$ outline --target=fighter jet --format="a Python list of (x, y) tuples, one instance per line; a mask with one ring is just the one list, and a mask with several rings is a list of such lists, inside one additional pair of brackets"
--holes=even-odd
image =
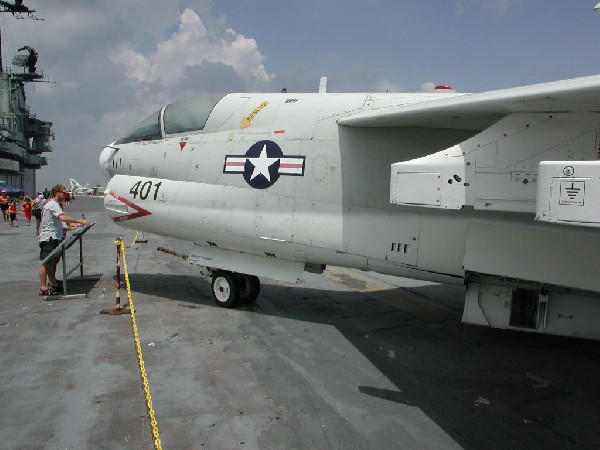
[(192, 244), (188, 262), (203, 267), (212, 277), (212, 294), (219, 307), (256, 300), (260, 289), (259, 277), (295, 282), (304, 270), (320, 272), (329, 264), (424, 280), (467, 285), (463, 322), (493, 327), (600, 339), (600, 278), (596, 274), (600, 251), (600, 75), (488, 92), (463, 95), (441, 85), (436, 93), (327, 93), (323, 82), (318, 93), (246, 93), (190, 98), (167, 105), (146, 118), (127, 135), (102, 149), (99, 166), (110, 179), (103, 201), (109, 216), (123, 227), (189, 240)]
[(69, 179), (71, 188), (71, 192), (72, 192), (76, 195), (96, 195), (100, 192), (104, 191), (104, 186), (96, 186), (92, 187), (88, 184), (82, 185), (72, 178)]

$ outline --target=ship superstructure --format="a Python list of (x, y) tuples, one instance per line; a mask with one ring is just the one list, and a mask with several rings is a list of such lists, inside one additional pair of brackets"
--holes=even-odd
[[(47, 164), (47, 158), (40, 155), (52, 151), (50, 142), (53, 138), (52, 123), (38, 119), (30, 111), (26, 103), (25, 83), (44, 81), (45, 77), (42, 72), (36, 68), (37, 52), (27, 45), (19, 49), (12, 62), (12, 67), (4, 67), (0, 44), (0, 181), (11, 186), (23, 189), (27, 195), (33, 195), (37, 191), (36, 180), (36, 171)], [(22, 0), (17, 0), (13, 3), (0, 0), (0, 13), (9, 13), (18, 18), (26, 18), (40, 20), (34, 15), (35, 11), (22, 4)]]

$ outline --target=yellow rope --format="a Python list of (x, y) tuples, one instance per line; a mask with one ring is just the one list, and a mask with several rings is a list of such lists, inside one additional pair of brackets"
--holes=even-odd
[(148, 414), (152, 430), (152, 434), (154, 438), (155, 450), (162, 450), (157, 421), (156, 420), (152, 402), (148, 380), (143, 359), (140, 341), (136, 322), (135, 313), (128, 274), (127, 265), (125, 254), (125, 247), (122, 239), (118, 238), (115, 243), (121, 252), (129, 307), (131, 315), (131, 320), (140, 372), (142, 382), (147, 405)]

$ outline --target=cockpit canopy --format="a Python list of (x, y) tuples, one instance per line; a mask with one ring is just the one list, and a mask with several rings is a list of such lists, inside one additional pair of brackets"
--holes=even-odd
[(139, 141), (146, 141), (150, 140), (161, 139), (162, 137), (160, 129), (160, 114), (161, 110), (159, 110), (149, 116), (140, 123), (126, 136), (115, 142), (115, 144), (122, 144)]
[(209, 94), (172, 103), (150, 115), (136, 126), (129, 134), (119, 140), (114, 144), (122, 144), (140, 141), (145, 141), (162, 139), (168, 135), (197, 131), (202, 131), (204, 128), (211, 112), (223, 95), (215, 94)]

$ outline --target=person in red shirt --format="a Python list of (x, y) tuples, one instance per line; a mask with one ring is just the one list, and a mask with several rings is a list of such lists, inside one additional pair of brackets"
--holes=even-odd
[(29, 197), (25, 197), (25, 199), (22, 204), (22, 210), (24, 214), (25, 218), (27, 222), (27, 226), (31, 226), (32, 208), (32, 203), (30, 198)]
[(17, 218), (17, 206), (16, 201), (11, 201), (13, 202), (9, 204), (8, 211), (10, 218), (11, 226), (16, 227), (18, 227)]
[(0, 193), (0, 209), (1, 209), (5, 225), (9, 225), (9, 215), (8, 211), (9, 203), (10, 203), (9, 198), (5, 190)]

